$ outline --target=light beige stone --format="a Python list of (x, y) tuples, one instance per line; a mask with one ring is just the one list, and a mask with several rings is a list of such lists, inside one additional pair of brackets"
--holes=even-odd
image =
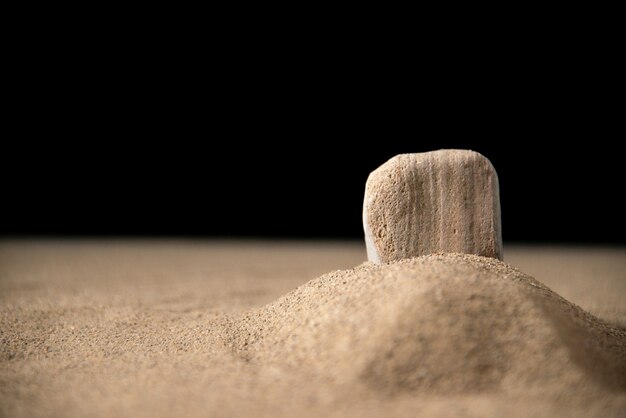
[(384, 263), (434, 253), (466, 253), (502, 259), (502, 245), (498, 178), (495, 170), (489, 160), (477, 152), (466, 150), (441, 150), (432, 152), (396, 155), (370, 174), (366, 184), (363, 212), (363, 219), (368, 258), (371, 262)]

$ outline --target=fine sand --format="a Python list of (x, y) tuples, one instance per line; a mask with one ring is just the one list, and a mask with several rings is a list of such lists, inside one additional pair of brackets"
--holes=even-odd
[(626, 416), (626, 248), (504, 247), (504, 261), (460, 254), (436, 254), (384, 265), (365, 263), (365, 246), (359, 243), (320, 242), (316, 243), (244, 241), (0, 241), (0, 417), (226, 417), (261, 416), (284, 417), (429, 417)]

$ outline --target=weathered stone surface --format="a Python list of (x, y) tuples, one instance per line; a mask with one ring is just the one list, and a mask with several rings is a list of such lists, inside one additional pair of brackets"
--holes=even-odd
[(363, 210), (363, 219), (368, 258), (372, 262), (387, 262), (434, 253), (466, 253), (502, 259), (502, 245), (498, 178), (495, 170), (489, 160), (477, 152), (466, 150), (441, 150), (432, 152), (396, 155), (369, 175), (366, 186)]

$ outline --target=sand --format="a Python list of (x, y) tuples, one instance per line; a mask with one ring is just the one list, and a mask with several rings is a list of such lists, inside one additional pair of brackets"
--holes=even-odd
[(624, 417), (626, 409), (626, 248), (504, 247), (505, 261), (458, 254), (426, 256), (385, 265), (366, 264), (365, 246), (359, 243), (136, 241), (5, 241), (0, 242), (0, 417), (89, 417), (252, 416), (328, 416), (332, 417), (417, 416), (573, 416)]

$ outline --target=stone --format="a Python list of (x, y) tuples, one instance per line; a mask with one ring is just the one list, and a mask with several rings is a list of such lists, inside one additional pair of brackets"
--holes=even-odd
[(366, 185), (363, 209), (363, 220), (368, 260), (377, 263), (383, 263), (435, 253), (464, 253), (490, 257), (502, 260), (502, 247), (499, 190), (497, 173), (488, 159), (479, 153), (467, 150), (441, 150), (432, 152), (396, 155), (369, 175)]

